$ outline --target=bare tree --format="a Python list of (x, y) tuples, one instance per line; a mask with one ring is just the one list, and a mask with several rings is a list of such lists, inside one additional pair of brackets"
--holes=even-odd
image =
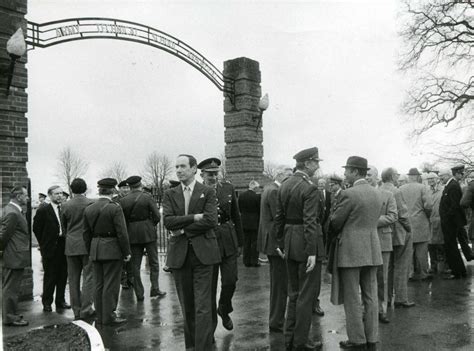
[[(416, 2), (405, 0), (405, 10), (403, 14), (405, 21), (401, 36), (405, 43), (405, 48), (399, 64), (401, 70), (410, 73), (414, 73), (415, 82), (408, 93), (402, 109), (413, 124), (413, 136), (419, 137), (424, 133), (436, 126), (452, 126), (455, 122), (455, 128), (468, 130), (473, 128), (472, 115), (474, 111), (474, 76), (472, 70), (472, 64), (474, 57), (474, 2), (470, 1), (442, 0), (427, 0)], [(461, 144), (454, 144), (444, 145), (435, 153), (439, 160), (472, 162), (473, 133), (465, 133), (462, 140), (456, 139)], [(447, 129), (446, 133), (453, 132)]]
[(226, 165), (226, 160), (225, 151), (222, 151), (219, 156), (220, 158), (221, 164), (219, 168), (220, 168), (220, 174), (223, 180), (226, 180), (227, 176)]
[(110, 177), (116, 179), (119, 183), (127, 178), (127, 173), (128, 173), (125, 165), (120, 161), (115, 161), (108, 167), (103, 170), (101, 174), (103, 178), (108, 177)]
[(58, 156), (58, 165), (57, 176), (60, 181), (65, 185), (70, 193), (71, 193), (70, 185), (73, 179), (84, 176), (88, 169), (88, 163), (81, 158), (80, 155), (73, 151), (70, 146), (68, 146), (61, 150)]
[(156, 189), (156, 193), (159, 205), (160, 203), (161, 205), (164, 188), (164, 184), (167, 179), (172, 171), (172, 164), (170, 160), (167, 156), (154, 151), (147, 158), (145, 162), (143, 171), (144, 179), (148, 184), (152, 185), (152, 187)]
[(263, 175), (271, 180), (275, 180), (277, 175), (284, 170), (291, 167), (283, 165), (281, 165), (271, 162), (264, 162), (264, 166)]
[(419, 2), (406, 1), (406, 22), (401, 35), (406, 45), (400, 61), (400, 68), (405, 71), (409, 71), (421, 68), (431, 73), (422, 73), (409, 93), (403, 108), (404, 112), (413, 117), (419, 122), (415, 128), (414, 132), (420, 134), (439, 124), (448, 124), (456, 119), (469, 119), (472, 115), (474, 96), (474, 78), (472, 74), (462, 75), (461, 79), (446, 74), (457, 69), (469, 69), (474, 57), (474, 4), (466, 1), (462, 2), (453, 0), (434, 0)]
[(447, 144), (439, 143), (432, 153), (436, 158), (436, 162), (450, 167), (454, 165), (462, 164), (470, 168), (474, 167), (474, 160), (473, 153), (474, 141), (470, 140), (453, 144)]

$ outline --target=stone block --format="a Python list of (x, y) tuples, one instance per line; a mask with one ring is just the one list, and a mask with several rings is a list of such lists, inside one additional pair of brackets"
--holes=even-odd
[(231, 173), (252, 172), (258, 172), (263, 173), (263, 161), (261, 157), (256, 157), (244, 156), (246, 157), (226, 158), (226, 169), (227, 173)]
[(226, 157), (231, 158), (247, 156), (252, 157), (258, 157), (263, 158), (263, 145), (261, 144), (249, 142), (239, 142), (237, 143), (225, 144), (225, 153)]
[(261, 74), (259, 68), (259, 63), (251, 59), (244, 57), (233, 59), (224, 62), (224, 69), (223, 73), (225, 77), (228, 77), (236, 80), (239, 79), (249, 79), (256, 82), (261, 83)]
[(257, 124), (258, 126), (258, 121), (260, 114), (259, 112), (247, 111), (236, 111), (232, 112), (229, 112), (224, 115), (224, 128), (230, 128), (244, 126), (248, 126), (256, 130)]
[(236, 80), (234, 85), (235, 91), (236, 96), (242, 94), (246, 94), (257, 97), (260, 99), (261, 95), (261, 88), (260, 83), (255, 82), (247, 79), (240, 79)]
[(224, 133), (224, 139), (226, 143), (244, 142), (248, 142), (263, 143), (263, 133), (260, 128), (257, 132), (256, 128), (247, 126), (242, 126), (244, 127), (227, 128)]

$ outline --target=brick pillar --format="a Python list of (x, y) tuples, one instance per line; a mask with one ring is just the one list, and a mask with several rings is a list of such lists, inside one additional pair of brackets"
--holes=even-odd
[(258, 62), (244, 57), (224, 61), (224, 76), (235, 79), (235, 98), (233, 103), (225, 93), (224, 112), (226, 171), (228, 177), (238, 191), (247, 190), (249, 182), (253, 179), (261, 182), (263, 175), (263, 142), (262, 123), (257, 130), (259, 112), (258, 105), (261, 95), (261, 75)]
[[(28, 107), (26, 90), (27, 86), (26, 54), (16, 62), (12, 84), (10, 88), (10, 95), (6, 97), (7, 73), (10, 62), (10, 58), (6, 50), (6, 43), (20, 26), (26, 35), (26, 26), (27, 0), (3, 0), (0, 9), (0, 127), (0, 162), (1, 204), (2, 208), (9, 200), (9, 190), (16, 185), (28, 186), (28, 176), (26, 166), (28, 159), (28, 147), (26, 141), (28, 130), (27, 119), (25, 115)], [(22, 299), (32, 299), (33, 288), (32, 271), (29, 267), (22, 282)]]

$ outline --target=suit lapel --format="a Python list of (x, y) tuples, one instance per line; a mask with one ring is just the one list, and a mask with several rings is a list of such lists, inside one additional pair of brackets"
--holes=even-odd
[(196, 182), (191, 197), (188, 210), (188, 214), (194, 213), (193, 212), (194, 208), (199, 198), (202, 193), (202, 190), (203, 186), (198, 182)]
[(183, 192), (182, 187), (183, 186), (179, 185), (174, 188), (174, 197), (178, 210), (180, 214), (184, 215), (185, 211), (184, 195)]
[(50, 215), (55, 221), (58, 226), (59, 226), (59, 222), (55, 212), (52, 204), (48, 204), (49, 208), (48, 210)]

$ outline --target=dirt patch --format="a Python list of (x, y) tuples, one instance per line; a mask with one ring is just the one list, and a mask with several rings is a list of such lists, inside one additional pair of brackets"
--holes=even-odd
[(27, 350), (46, 350), (50, 351), (77, 350), (90, 350), (90, 346), (89, 339), (86, 332), (81, 328), (71, 323), (67, 324), (53, 325), (32, 330), (27, 333), (13, 336), (4, 339), (4, 350), (8, 351)]

